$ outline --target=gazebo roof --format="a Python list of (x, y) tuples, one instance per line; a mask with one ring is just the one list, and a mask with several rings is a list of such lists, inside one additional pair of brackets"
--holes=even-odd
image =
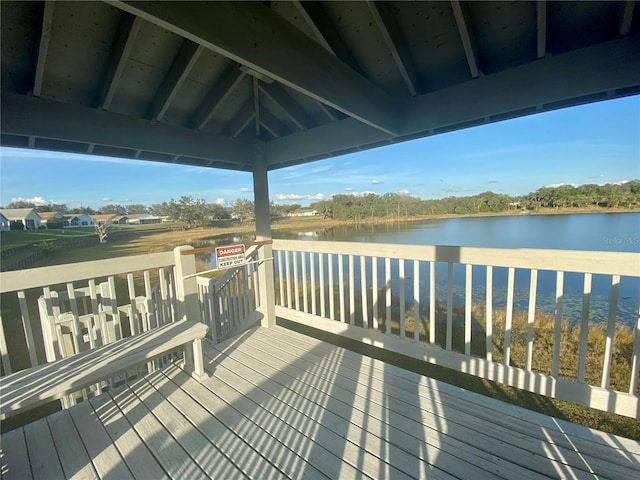
[(289, 1), (249, 2), (10, 2), (1, 1), (2, 145), (251, 171), (256, 158), (266, 159), (269, 170), (556, 108), (640, 93), (640, 14), (635, 2), (309, 2)]

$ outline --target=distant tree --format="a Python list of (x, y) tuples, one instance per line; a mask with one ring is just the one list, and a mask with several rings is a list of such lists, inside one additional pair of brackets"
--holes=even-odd
[(98, 213), (103, 214), (113, 214), (122, 216), (127, 214), (127, 208), (121, 205), (115, 204), (109, 204), (102, 207), (98, 210)]
[(149, 213), (149, 209), (144, 205), (140, 204), (130, 204), (126, 209), (126, 213), (131, 215), (134, 214), (144, 214)]
[(36, 204), (32, 202), (20, 200), (18, 201), (13, 201), (8, 204), (7, 204), (6, 208), (9, 209), (13, 209), (32, 208), (36, 208)]
[(255, 213), (254, 202), (246, 199), (236, 199), (231, 205), (231, 210), (232, 214), (242, 222), (246, 221), (245, 220), (253, 218)]
[(106, 222), (102, 223), (96, 224), (94, 228), (99, 240), (99, 243), (102, 244), (106, 243), (110, 224)]

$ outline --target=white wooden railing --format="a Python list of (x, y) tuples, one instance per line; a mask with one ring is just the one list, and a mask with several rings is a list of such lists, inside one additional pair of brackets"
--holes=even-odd
[[(623, 386), (611, 387), (612, 358), (618, 358), (618, 299), (621, 280), (635, 282), (640, 274), (640, 254), (632, 253), (480, 248), (465, 247), (274, 240), (273, 244), (276, 272), (276, 312), (277, 316), (460, 371), (537, 393), (636, 418), (640, 417), (638, 378), (640, 363), (640, 315), (636, 305), (628, 332), (635, 339), (624, 360), (629, 369)], [(548, 365), (540, 367), (534, 354), (540, 343), (536, 318), (536, 305), (539, 275), (556, 283), (551, 325), (553, 332), (552, 348)], [(589, 329), (604, 327), (592, 325), (590, 311), (591, 287), (594, 276), (607, 276), (609, 291), (603, 345), (589, 345)], [(522, 270), (528, 274), (528, 298), (522, 335), (515, 336), (514, 279)], [(577, 316), (563, 310), (564, 281), (566, 272), (578, 272), (582, 277), (582, 306)], [(496, 329), (494, 271), (506, 270), (506, 298), (501, 314), (504, 318)], [(574, 367), (572, 372), (565, 369), (566, 341), (563, 331), (571, 323), (579, 325), (578, 351), (572, 354)], [(587, 382), (587, 366), (594, 349), (603, 350), (598, 381)], [(463, 268), (464, 286), (461, 306), (454, 305), (454, 271)], [(473, 275), (481, 267), (484, 272), (484, 298), (479, 302)], [(519, 364), (511, 357), (515, 347), (521, 348), (524, 360)], [(428, 292), (420, 287), (428, 283)]]
[(259, 246), (251, 246), (246, 253), (247, 262), (245, 266), (226, 270), (220, 278), (215, 279), (202, 276), (197, 277), (199, 298), (202, 318), (210, 322), (210, 334), (215, 342), (219, 342), (237, 332), (243, 322), (255, 312), (260, 303), (259, 294), (257, 262), (256, 262)]

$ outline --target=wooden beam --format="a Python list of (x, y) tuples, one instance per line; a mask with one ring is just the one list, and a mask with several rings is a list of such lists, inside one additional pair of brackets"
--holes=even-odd
[(287, 129), (286, 129), (285, 125), (266, 109), (263, 107), (260, 111), (260, 123), (262, 127), (266, 130), (272, 135), (277, 138), (285, 134)]
[(393, 133), (403, 106), (328, 52), (317, 43), (270, 9), (258, 2), (150, 2), (116, 1), (111, 3), (126, 11), (212, 50), (361, 121), (389, 133)]
[(537, 57), (542, 58), (546, 56), (546, 33), (547, 21), (546, 4), (546, 0), (538, 0), (536, 9), (537, 13)]
[(445, 89), (416, 97), (405, 117), (405, 122), (400, 128), (400, 138), (393, 137), (348, 118), (272, 140), (267, 145), (267, 157), (271, 169), (306, 162), (307, 158), (338, 154), (342, 151), (355, 148), (371, 148), (389, 140), (402, 141), (406, 139), (423, 137), (446, 130), (459, 130), (475, 123), (487, 123), (510, 117), (517, 117), (558, 108), (558, 101), (567, 106), (609, 97), (607, 92), (614, 92), (614, 96), (625, 95), (627, 90), (640, 87), (640, 35), (636, 34), (617, 40), (554, 56), (547, 56), (537, 61), (492, 74)]
[(632, 0), (627, 0), (622, 7), (621, 13), (619, 17), (619, 32), (620, 36), (624, 36), (629, 34), (633, 17), (634, 8), (636, 1)]
[(262, 149), (262, 142), (254, 142), (240, 141), (224, 137), (216, 137), (204, 132), (196, 132), (184, 128), (133, 118), (133, 117), (35, 97), (4, 93), (1, 98), (2, 118), (0, 129), (1, 134), (29, 136), (79, 143), (100, 145), (128, 149), (198, 158), (226, 163), (231, 168), (250, 169), (250, 159), (256, 150)]
[(199, 107), (190, 120), (189, 124), (193, 129), (202, 130), (238, 86), (246, 78), (246, 73), (240, 70), (235, 62), (231, 62), (222, 74), (213, 87), (201, 103)]
[(260, 84), (260, 90), (269, 97), (282, 108), (283, 111), (290, 120), (301, 130), (307, 129), (312, 127), (314, 123), (307, 113), (295, 102), (282, 86), (274, 83), (270, 84)]
[(333, 49), (310, 15), (301, 1), (295, 0), (291, 2), (298, 13), (312, 32), (314, 37), (319, 44), (329, 52), (335, 55), (335, 53)]
[(419, 85), (417, 76), (410, 53), (402, 34), (387, 2), (375, 2), (371, 0), (366, 1), (375, 23), (382, 36), (385, 43), (390, 52), (411, 96), (416, 96), (419, 92)]
[(253, 77), (253, 95), (254, 113), (255, 135), (257, 139), (260, 135), (260, 112), (259, 91), (259, 87), (258, 85), (259, 81), (257, 77)]
[(477, 46), (471, 31), (466, 8), (459, 0), (451, 0), (451, 4), (458, 29), (472, 77), (477, 78), (480, 72), (477, 59)]
[(202, 46), (185, 39), (182, 45), (154, 98), (147, 112), (147, 118), (151, 120), (161, 120), (165, 114), (175, 96), (188, 77), (190, 72), (204, 50)]
[(255, 117), (255, 110), (252, 97), (245, 102), (245, 103), (227, 126), (226, 129), (230, 136), (234, 138), (240, 135)]
[(136, 36), (143, 21), (143, 19), (124, 13), (119, 25), (118, 30), (110, 58), (106, 76), (97, 103), (99, 108), (105, 110), (109, 110), (123, 73), (129, 56), (134, 44)]
[(51, 33), (54, 10), (54, 1), (46, 1), (44, 5), (43, 18), (42, 23), (40, 40), (35, 69), (34, 83), (32, 92), (34, 96), (39, 97), (41, 94), (48, 50), (51, 37)]

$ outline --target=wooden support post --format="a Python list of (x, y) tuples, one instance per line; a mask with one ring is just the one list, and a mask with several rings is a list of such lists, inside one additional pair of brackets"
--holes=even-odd
[(184, 255), (180, 252), (194, 248), (190, 246), (182, 246), (174, 248), (175, 264), (176, 288), (176, 294), (178, 302), (178, 311), (179, 319), (185, 319), (197, 321), (202, 321), (200, 313), (198, 294), (197, 280), (195, 276), (185, 279), (185, 277), (196, 273), (195, 255)]
[[(258, 284), (260, 289), (260, 304), (257, 310), (262, 313), (261, 325), (265, 327), (275, 326), (275, 282), (273, 260), (273, 251), (271, 243), (259, 248)], [(256, 241), (271, 240), (271, 235), (267, 166), (266, 157), (257, 154), (254, 160), (253, 173), (256, 229)]]

